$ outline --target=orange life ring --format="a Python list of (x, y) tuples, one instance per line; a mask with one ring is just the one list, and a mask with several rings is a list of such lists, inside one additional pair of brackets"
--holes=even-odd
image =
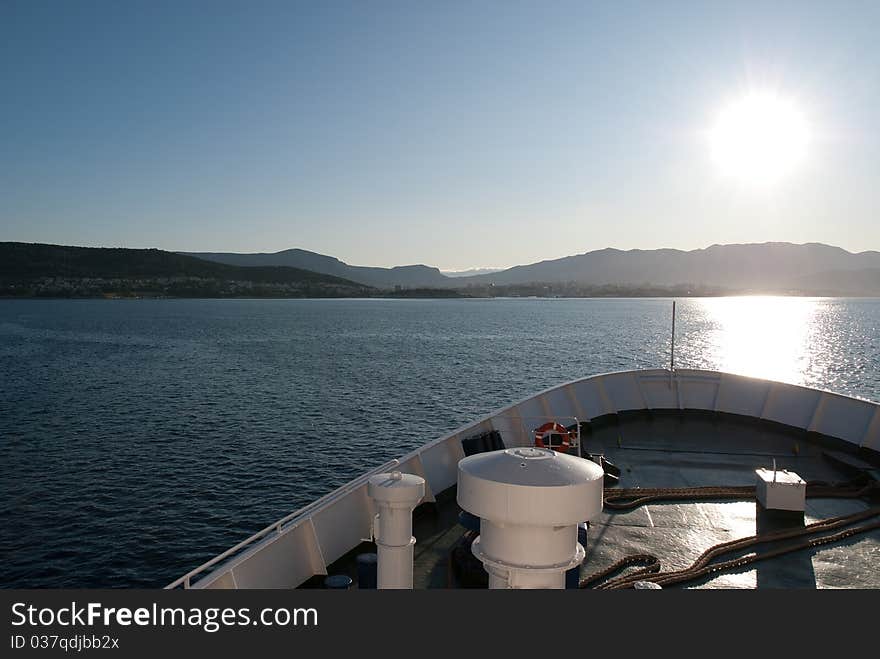
[[(566, 453), (571, 449), (574, 444), (572, 433), (566, 428), (557, 422), (547, 422), (535, 430), (535, 446), (538, 448), (549, 448), (561, 452)], [(556, 445), (548, 439), (550, 435), (559, 435), (562, 442)], [(545, 436), (548, 440), (545, 445)]]

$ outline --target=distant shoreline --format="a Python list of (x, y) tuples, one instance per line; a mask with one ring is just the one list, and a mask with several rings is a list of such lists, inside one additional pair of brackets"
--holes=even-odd
[[(86, 248), (55, 245), (0, 242), (0, 298), (98, 298), (102, 297), (212, 299), (239, 298), (273, 299), (376, 298), (450, 299), (467, 298), (627, 298), (714, 297), (768, 295), (803, 297), (874, 297), (880, 295), (880, 253), (851, 254), (829, 246), (778, 244), (718, 246), (693, 253), (604, 250), (528, 266), (518, 266), (496, 274), (447, 279), (426, 266), (403, 266), (387, 269), (346, 266), (337, 260), (312, 254), (313, 260), (301, 261), (311, 253), (291, 249), (281, 254), (315, 270), (281, 264), (281, 260), (262, 259), (263, 255), (212, 255), (247, 264), (237, 264), (155, 249)], [(561, 271), (551, 264), (566, 266)]]

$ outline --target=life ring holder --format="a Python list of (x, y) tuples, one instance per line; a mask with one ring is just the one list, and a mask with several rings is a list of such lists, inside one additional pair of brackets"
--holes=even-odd
[[(575, 445), (577, 439), (572, 437), (573, 433), (561, 424), (555, 421), (551, 421), (544, 424), (534, 430), (535, 439), (534, 440), (536, 448), (547, 448), (564, 453), (568, 453), (571, 448)], [(561, 443), (557, 445), (553, 445), (549, 440), (549, 435), (558, 435), (561, 439)], [(545, 444), (545, 438), (548, 438)]]

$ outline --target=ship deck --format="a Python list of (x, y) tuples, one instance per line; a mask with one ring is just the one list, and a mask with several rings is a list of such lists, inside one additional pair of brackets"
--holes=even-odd
[[(770, 467), (775, 458), (778, 468), (797, 472), (805, 481), (845, 482), (864, 474), (880, 479), (878, 454), (826, 436), (752, 418), (720, 413), (669, 411), (620, 413), (594, 419), (582, 436), (582, 452), (603, 455), (620, 469), (619, 487), (666, 488), (709, 486), (754, 486), (756, 467)], [(594, 574), (631, 554), (650, 554), (659, 559), (663, 572), (686, 568), (705, 550), (716, 544), (753, 535), (778, 528), (779, 521), (760, 514), (755, 500), (741, 501), (656, 502), (628, 511), (604, 511), (590, 523), (581, 578)], [(875, 530), (828, 545), (797, 551), (681, 585), (690, 588), (880, 588), (880, 530)], [(449, 557), (467, 531), (459, 522), (454, 486), (437, 495), (436, 501), (419, 507), (414, 514), (415, 555), (414, 588), (463, 588)], [(866, 509), (872, 504), (864, 499), (807, 498), (805, 524)], [(347, 574), (357, 580), (356, 555), (376, 550), (372, 543), (363, 543), (328, 567), (328, 574)], [(322, 575), (307, 581), (302, 587), (322, 587)]]

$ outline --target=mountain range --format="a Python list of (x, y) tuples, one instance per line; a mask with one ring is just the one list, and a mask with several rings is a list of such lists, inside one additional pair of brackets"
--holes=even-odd
[(880, 295), (880, 251), (852, 253), (841, 248), (818, 243), (797, 244), (776, 242), (769, 243), (714, 245), (707, 248), (687, 251), (674, 249), (624, 250), (608, 248), (472, 276), (445, 276), (439, 269), (422, 265), (412, 265), (387, 268), (353, 266), (331, 257), (299, 249), (292, 249), (270, 254), (186, 253), (194, 257), (239, 266), (290, 266), (341, 277), (367, 285), (379, 287), (472, 287), (511, 286), (539, 283), (573, 283), (589, 286), (692, 286), (696, 288), (712, 287), (737, 292), (789, 293), (819, 295)]
[(604, 249), (481, 274), (446, 276), (439, 269), (420, 264), (388, 268), (353, 266), (335, 258), (295, 248), (272, 254), (178, 253), (149, 249), (94, 248), (8, 242), (0, 244), (0, 296), (137, 294), (175, 296), (238, 296), (317, 297), (399, 295), (431, 297), (468, 296), (618, 296), (711, 295), (748, 293), (844, 296), (880, 296), (880, 251), (852, 252), (819, 243), (800, 244), (778, 243), (719, 245), (688, 251), (672, 249), (640, 250)]
[(868, 251), (854, 254), (840, 248), (821, 244), (762, 243), (719, 245), (688, 251), (668, 249), (622, 251), (610, 248), (509, 269), (498, 273), (467, 278), (471, 284), (520, 284), (528, 281), (553, 283), (576, 282), (594, 285), (618, 284), (631, 285), (649, 284), (662, 286), (685, 285), (720, 287), (738, 291), (799, 292), (821, 293), (833, 291), (842, 294), (880, 294), (880, 252)]

